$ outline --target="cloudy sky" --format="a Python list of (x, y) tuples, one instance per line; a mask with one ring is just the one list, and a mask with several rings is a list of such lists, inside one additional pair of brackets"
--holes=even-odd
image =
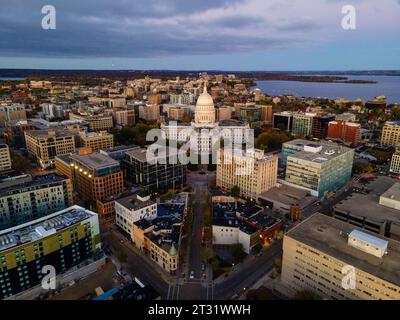
[[(400, 69), (400, 0), (175, 0), (0, 0), (0, 68), (112, 69), (168, 69), (203, 70), (207, 69), (230, 70), (335, 70)], [(344, 30), (341, 26), (343, 6), (349, 4), (356, 8), (356, 30)], [(56, 9), (56, 30), (44, 30), (41, 25), (43, 16), (41, 10), (44, 5), (53, 5)]]

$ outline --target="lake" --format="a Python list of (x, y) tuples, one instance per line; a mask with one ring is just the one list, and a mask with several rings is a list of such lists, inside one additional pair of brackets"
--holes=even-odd
[(321, 97), (333, 99), (340, 98), (344, 98), (350, 100), (355, 100), (360, 98), (366, 101), (381, 95), (386, 96), (388, 103), (400, 103), (400, 76), (349, 76), (343, 75), (350, 80), (365, 80), (378, 81), (374, 84), (359, 84), (337, 83), (324, 83), (308, 82), (286, 81), (257, 81), (255, 88), (259, 88), (263, 92), (273, 96), (284, 95), (292, 95), (300, 97)]
[(16, 77), (0, 77), (0, 81), (17, 81), (24, 80), (24, 78)]

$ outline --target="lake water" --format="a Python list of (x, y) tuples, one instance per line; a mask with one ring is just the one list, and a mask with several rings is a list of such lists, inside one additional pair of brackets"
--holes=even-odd
[(15, 81), (24, 80), (24, 78), (16, 77), (0, 77), (0, 81)]
[(294, 95), (300, 97), (321, 97), (333, 99), (342, 98), (353, 100), (360, 98), (366, 101), (381, 95), (386, 96), (388, 103), (400, 103), (400, 76), (355, 76), (351, 75), (346, 77), (350, 80), (365, 80), (378, 81), (374, 84), (359, 84), (337, 83), (320, 83), (308, 82), (286, 81), (257, 81), (255, 88), (259, 88), (263, 92), (273, 96), (280, 95)]

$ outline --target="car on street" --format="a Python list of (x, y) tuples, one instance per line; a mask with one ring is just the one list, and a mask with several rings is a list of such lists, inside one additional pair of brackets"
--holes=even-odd
[(202, 271), (205, 271), (206, 268), (204, 263), (202, 263), (201, 268)]
[(190, 274), (190, 279), (194, 279), (194, 271), (191, 271)]

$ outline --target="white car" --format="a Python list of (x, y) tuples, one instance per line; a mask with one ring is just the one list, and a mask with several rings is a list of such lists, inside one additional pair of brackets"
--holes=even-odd
[(190, 279), (194, 279), (194, 271), (191, 271), (190, 274)]

